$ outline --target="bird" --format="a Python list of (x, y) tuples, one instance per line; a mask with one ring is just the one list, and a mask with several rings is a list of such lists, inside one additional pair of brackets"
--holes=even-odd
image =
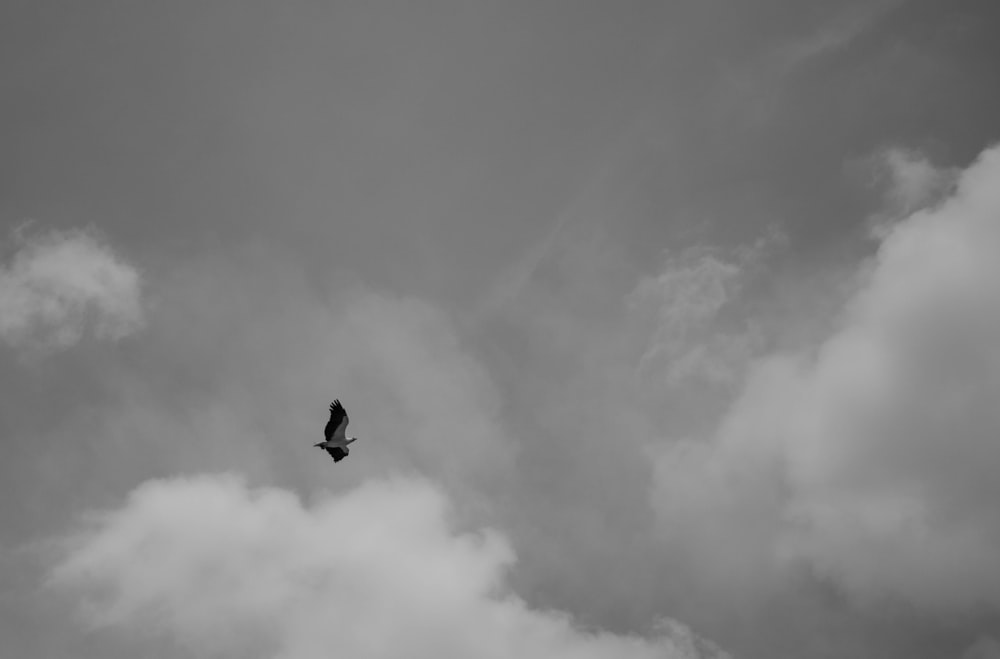
[(349, 421), (346, 411), (339, 399), (335, 399), (329, 406), (330, 416), (324, 430), (325, 441), (313, 445), (322, 448), (337, 462), (345, 458), (349, 453), (347, 445), (356, 441), (357, 437), (346, 437), (345, 431)]

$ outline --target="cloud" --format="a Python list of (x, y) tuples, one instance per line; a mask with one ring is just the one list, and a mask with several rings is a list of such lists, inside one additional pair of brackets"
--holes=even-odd
[(86, 618), (92, 626), (130, 629), (138, 635), (170, 636), (194, 653), (307, 659), (335, 654), (349, 658), (398, 657), (650, 658), (728, 656), (693, 636), (678, 623), (666, 622), (658, 639), (581, 630), (567, 614), (530, 608), (504, 584), (515, 557), (506, 539), (491, 529), (459, 534), (451, 529), (449, 503), (441, 491), (423, 480), (396, 478), (368, 482), (338, 497), (323, 496), (306, 507), (291, 492), (273, 488), (252, 489), (228, 474), (149, 481), (134, 490), (122, 507), (92, 516), (86, 529), (66, 543), (66, 553), (51, 572), (50, 585), (79, 598)]
[(961, 659), (1000, 659), (1000, 642), (991, 637), (983, 637), (978, 640), (966, 650)]
[(88, 331), (100, 339), (117, 340), (139, 329), (144, 321), (140, 299), (140, 277), (134, 267), (124, 261), (89, 231), (52, 231), (34, 237), (15, 236), (16, 251), (6, 265), (0, 265), (0, 338), (12, 347), (29, 346), (50, 349), (66, 348), (79, 342)]
[(711, 255), (699, 255), (689, 264), (669, 264), (658, 276), (643, 278), (628, 299), (634, 317), (642, 307), (654, 311), (648, 347), (640, 358), (639, 370), (644, 372), (653, 368), (664, 375), (669, 383), (674, 384), (699, 376), (711, 381), (731, 382), (734, 378), (732, 362), (738, 360), (747, 347), (743, 338), (715, 333), (711, 336), (704, 335), (722, 309), (731, 299), (738, 285), (741, 267)]
[(831, 3), (821, 6), (825, 11), (818, 12), (820, 17), (813, 29), (802, 30), (799, 34), (770, 40), (776, 45), (767, 48), (758, 56), (739, 61), (724, 72), (719, 102), (724, 112), (737, 112), (755, 122), (771, 117), (777, 109), (780, 96), (789, 79), (803, 75), (815, 64), (844, 54), (855, 43), (869, 34), (893, 12), (905, 4), (907, 0), (859, 0), (854, 2)]
[[(327, 503), (348, 500), (394, 471), (419, 471), (448, 492), (461, 516), (474, 498), (485, 504), (461, 520), (506, 529), (519, 561), (496, 560), (496, 590), (482, 590), (468, 611), (503, 611), (513, 601), (529, 620), (548, 611), (619, 633), (646, 629), (650, 620), (666, 614), (751, 656), (905, 656), (899, 639), (940, 632), (936, 622), (960, 620), (952, 657), (991, 631), (961, 618), (980, 607), (996, 611), (996, 521), (993, 513), (996, 423), (984, 401), (996, 395), (992, 321), (997, 244), (990, 228), (998, 206), (989, 193), (998, 176), (992, 150), (962, 175), (951, 196), (896, 222), (847, 290), (820, 296), (808, 281), (803, 296), (851, 300), (835, 319), (798, 300), (781, 311), (810, 331), (791, 348), (767, 355), (757, 333), (762, 309), (770, 314), (753, 251), (693, 250), (668, 259), (662, 270), (638, 283), (628, 309), (622, 299), (636, 281), (628, 276), (602, 289), (593, 251), (569, 260), (557, 278), (541, 272), (503, 312), (528, 340), (501, 366), (464, 340), (445, 311), (424, 301), (350, 288), (339, 280), (328, 297), (307, 281), (297, 265), (265, 249), (219, 255), (158, 280), (158, 309), (149, 344), (162, 369), (134, 373), (100, 427), (65, 423), (76, 441), (51, 457), (63, 465), (47, 492), (80, 470), (80, 455), (101, 455), (101, 485), (73, 485), (63, 502), (91, 487), (120, 494), (155, 473), (239, 468), (271, 483), (328, 482), (330, 464), (288, 447), (313, 434), (324, 391), (349, 391), (353, 430), (364, 440), (331, 486), (343, 492), (372, 477), (360, 490), (307, 507), (291, 499), (306, 519), (318, 519)], [(307, 614), (283, 616), (287, 601), (265, 607), (277, 628), (243, 612), (199, 636), (169, 619), (168, 635), (238, 654), (243, 634), (274, 655), (291, 628), (309, 627), (301, 644), (333, 642)], [(98, 617), (124, 631), (157, 625), (148, 615), (180, 599), (155, 582), (156, 594), (129, 599), (115, 593), (123, 578), (78, 579)], [(922, 618), (887, 619), (885, 602), (900, 602)], [(285, 491), (238, 488), (241, 497), (254, 502)], [(275, 553), (302, 564), (294, 548), (266, 546), (252, 555)], [(719, 345), (749, 335), (748, 350), (725, 352)], [(782, 319), (765, 318), (764, 339)], [(710, 409), (685, 427), (698, 404)], [(647, 353), (644, 377), (636, 378), (636, 366)], [(409, 536), (393, 535), (395, 545), (409, 546)], [(158, 451), (154, 469), (142, 461)], [(333, 529), (358, 529), (338, 520)]]
[(727, 252), (702, 248), (690, 248), (675, 256), (670, 256), (656, 275), (641, 278), (626, 300), (628, 319), (637, 333), (642, 352), (638, 366), (640, 374), (656, 374), (672, 387), (693, 386), (699, 381), (726, 386), (739, 383), (752, 356), (762, 348), (762, 337), (759, 330), (746, 314), (736, 312), (749, 281), (758, 273), (760, 266), (785, 240), (776, 230), (754, 244)]
[(657, 448), (657, 478), (652, 497), (666, 538), (688, 533), (684, 541), (703, 550), (692, 555), (705, 574), (730, 574), (720, 588), (741, 590), (741, 580), (753, 585), (743, 592), (760, 592), (803, 566), (836, 585), (860, 609), (875, 612), (893, 601), (938, 620), (953, 622), (1000, 611), (1000, 519), (997, 515), (1000, 420), (995, 402), (1000, 396), (1000, 174), (1000, 148), (992, 148), (962, 173), (952, 196), (893, 225), (883, 238), (865, 286), (852, 298), (839, 325), (816, 350), (773, 355), (757, 362), (740, 396), (712, 441), (693, 441)]
[(895, 148), (884, 151), (880, 156), (889, 177), (890, 185), (886, 194), (904, 213), (912, 213), (931, 201), (939, 199), (945, 192), (949, 192), (958, 172), (953, 169), (944, 169), (936, 167), (923, 155), (911, 150)]
[(884, 209), (870, 220), (875, 235), (883, 237), (893, 223), (918, 211), (938, 203), (952, 193), (959, 173), (958, 168), (946, 168), (935, 166), (926, 156), (914, 150), (895, 147), (882, 150), (867, 160), (867, 168), (873, 172), (876, 182), (883, 186)]
[[(498, 395), (486, 371), (460, 342), (447, 312), (427, 301), (384, 293), (338, 277), (331, 293), (306, 280), (300, 265), (272, 247), (254, 243), (217, 251), (165, 268), (149, 285), (157, 304), (151, 307), (140, 362), (112, 351), (91, 374), (93, 402), (69, 401), (38, 430), (10, 436), (19, 447), (4, 464), (4, 512), (31, 536), (47, 535), (82, 508), (103, 506), (148, 479), (172, 474), (222, 470), (245, 473), (252, 481), (307, 488), (320, 483), (340, 492), (389, 473), (419, 473), (451, 496), (458, 523), (492, 523), (511, 484), (511, 463), (518, 450), (518, 437), (503, 428)], [(326, 454), (310, 446), (320, 438), (330, 398), (340, 396), (351, 412), (351, 432), (360, 437), (348, 461), (335, 466)]]
[(781, 70), (786, 72), (800, 66), (813, 59), (841, 51), (873, 27), (889, 13), (904, 4), (905, 0), (869, 0), (854, 5), (842, 11), (830, 21), (808, 35), (793, 39), (783, 44), (773, 52), (772, 56)]
[(991, 503), (999, 494), (993, 472), (1000, 459), (996, 438), (1000, 425), (992, 404), (1000, 392), (1000, 197), (995, 192), (1000, 175), (1000, 150), (990, 149), (961, 176), (955, 195), (938, 207), (917, 213), (893, 228), (881, 245), (869, 286), (854, 301), (847, 326), (825, 344), (805, 376), (801, 414), (787, 449), (798, 500), (789, 512), (804, 519), (805, 528), (793, 544), (818, 567), (861, 596), (891, 593), (924, 608), (956, 612), (984, 605), (1000, 611), (1000, 525)]

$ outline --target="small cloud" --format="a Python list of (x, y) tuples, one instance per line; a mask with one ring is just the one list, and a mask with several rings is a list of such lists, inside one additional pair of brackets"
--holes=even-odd
[(149, 482), (136, 489), (123, 506), (93, 518), (91, 527), (66, 543), (67, 552), (51, 573), (50, 585), (80, 598), (81, 610), (93, 627), (132, 630), (173, 638), (200, 657), (213, 653), (244, 655), (252, 650), (287, 659), (307, 659), (334, 654), (361, 659), (384, 657), (477, 657), (614, 659), (725, 658), (729, 655), (693, 636), (685, 626), (666, 620), (657, 638), (581, 630), (566, 613), (534, 609), (510, 591), (504, 580), (515, 556), (507, 540), (492, 530), (461, 534), (451, 530), (449, 501), (440, 490), (422, 479), (372, 480), (339, 497), (324, 497), (308, 508), (290, 491), (273, 488), (252, 489), (230, 475), (207, 475)]
[(653, 375), (673, 387), (696, 380), (721, 385), (731, 385), (739, 382), (746, 366), (761, 346), (762, 338), (752, 323), (741, 320), (734, 322), (725, 316), (738, 304), (747, 282), (759, 265), (784, 244), (785, 236), (773, 228), (757, 242), (729, 252), (692, 247), (678, 255), (668, 258), (658, 274), (641, 279), (628, 297), (627, 302), (630, 318), (635, 326), (642, 351), (637, 371), (644, 377)]
[(30, 347), (48, 350), (65, 349), (79, 342), (89, 332), (97, 339), (114, 340), (119, 339), (139, 329), (144, 322), (140, 300), (140, 278), (135, 268), (123, 260), (90, 231), (69, 231), (53, 231), (40, 235), (27, 237), (15, 232), (13, 239), (16, 250), (6, 264), (0, 263), (0, 340), (12, 347)]
[(746, 337), (741, 333), (735, 334), (719, 331), (713, 327), (720, 313), (738, 291), (742, 267), (712, 254), (689, 254), (670, 260), (658, 275), (641, 280), (628, 299), (631, 315), (637, 319), (648, 315), (648, 342), (639, 362), (639, 372), (643, 374), (656, 373), (674, 386), (696, 376), (711, 381), (731, 382), (734, 378), (734, 361), (744, 361), (738, 356), (745, 351)]
[(867, 160), (866, 168), (873, 173), (875, 184), (882, 188), (883, 208), (871, 221), (873, 233), (878, 237), (885, 236), (892, 224), (913, 213), (936, 204), (953, 191), (960, 172), (957, 168), (944, 168), (936, 166), (923, 154), (915, 150), (898, 147), (881, 150)]

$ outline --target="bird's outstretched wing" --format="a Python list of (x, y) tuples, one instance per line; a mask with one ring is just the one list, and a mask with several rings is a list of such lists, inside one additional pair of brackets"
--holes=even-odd
[(338, 462), (343, 459), (348, 455), (348, 450), (344, 447), (326, 447), (325, 449), (330, 455), (334, 460), (334, 462)]
[(327, 441), (330, 441), (335, 436), (343, 438), (349, 421), (346, 410), (337, 398), (330, 406), (330, 418), (325, 427), (324, 434)]

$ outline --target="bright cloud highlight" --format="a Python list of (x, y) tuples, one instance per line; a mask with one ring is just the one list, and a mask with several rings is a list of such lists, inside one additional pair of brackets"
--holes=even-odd
[(213, 475), (148, 482), (136, 489), (122, 508), (94, 516), (91, 526), (69, 543), (67, 555), (52, 573), (52, 584), (81, 593), (90, 622), (97, 626), (124, 626), (172, 636), (195, 652), (302, 659), (335, 656), (354, 658), (399, 657), (495, 657), (589, 659), (656, 659), (728, 656), (697, 639), (676, 622), (665, 623), (663, 637), (652, 639), (580, 630), (565, 613), (534, 610), (505, 587), (505, 574), (515, 558), (507, 541), (493, 530), (457, 534), (449, 525), (449, 503), (441, 492), (423, 480), (373, 480), (342, 496), (322, 498), (306, 507), (290, 492), (274, 488), (252, 489), (234, 477)]
[(700, 543), (709, 550), (695, 554), (706, 576), (728, 574), (725, 589), (802, 565), (834, 583), (863, 608), (898, 601), (945, 621), (1000, 609), (1000, 523), (995, 504), (1000, 498), (995, 472), (1000, 460), (1000, 419), (996, 405), (1000, 390), (1000, 148), (988, 150), (960, 176), (955, 195), (896, 224), (885, 234), (866, 283), (848, 306), (840, 326), (811, 354), (781, 354), (759, 361), (713, 442), (684, 442), (660, 452), (653, 500), (671, 542)]

